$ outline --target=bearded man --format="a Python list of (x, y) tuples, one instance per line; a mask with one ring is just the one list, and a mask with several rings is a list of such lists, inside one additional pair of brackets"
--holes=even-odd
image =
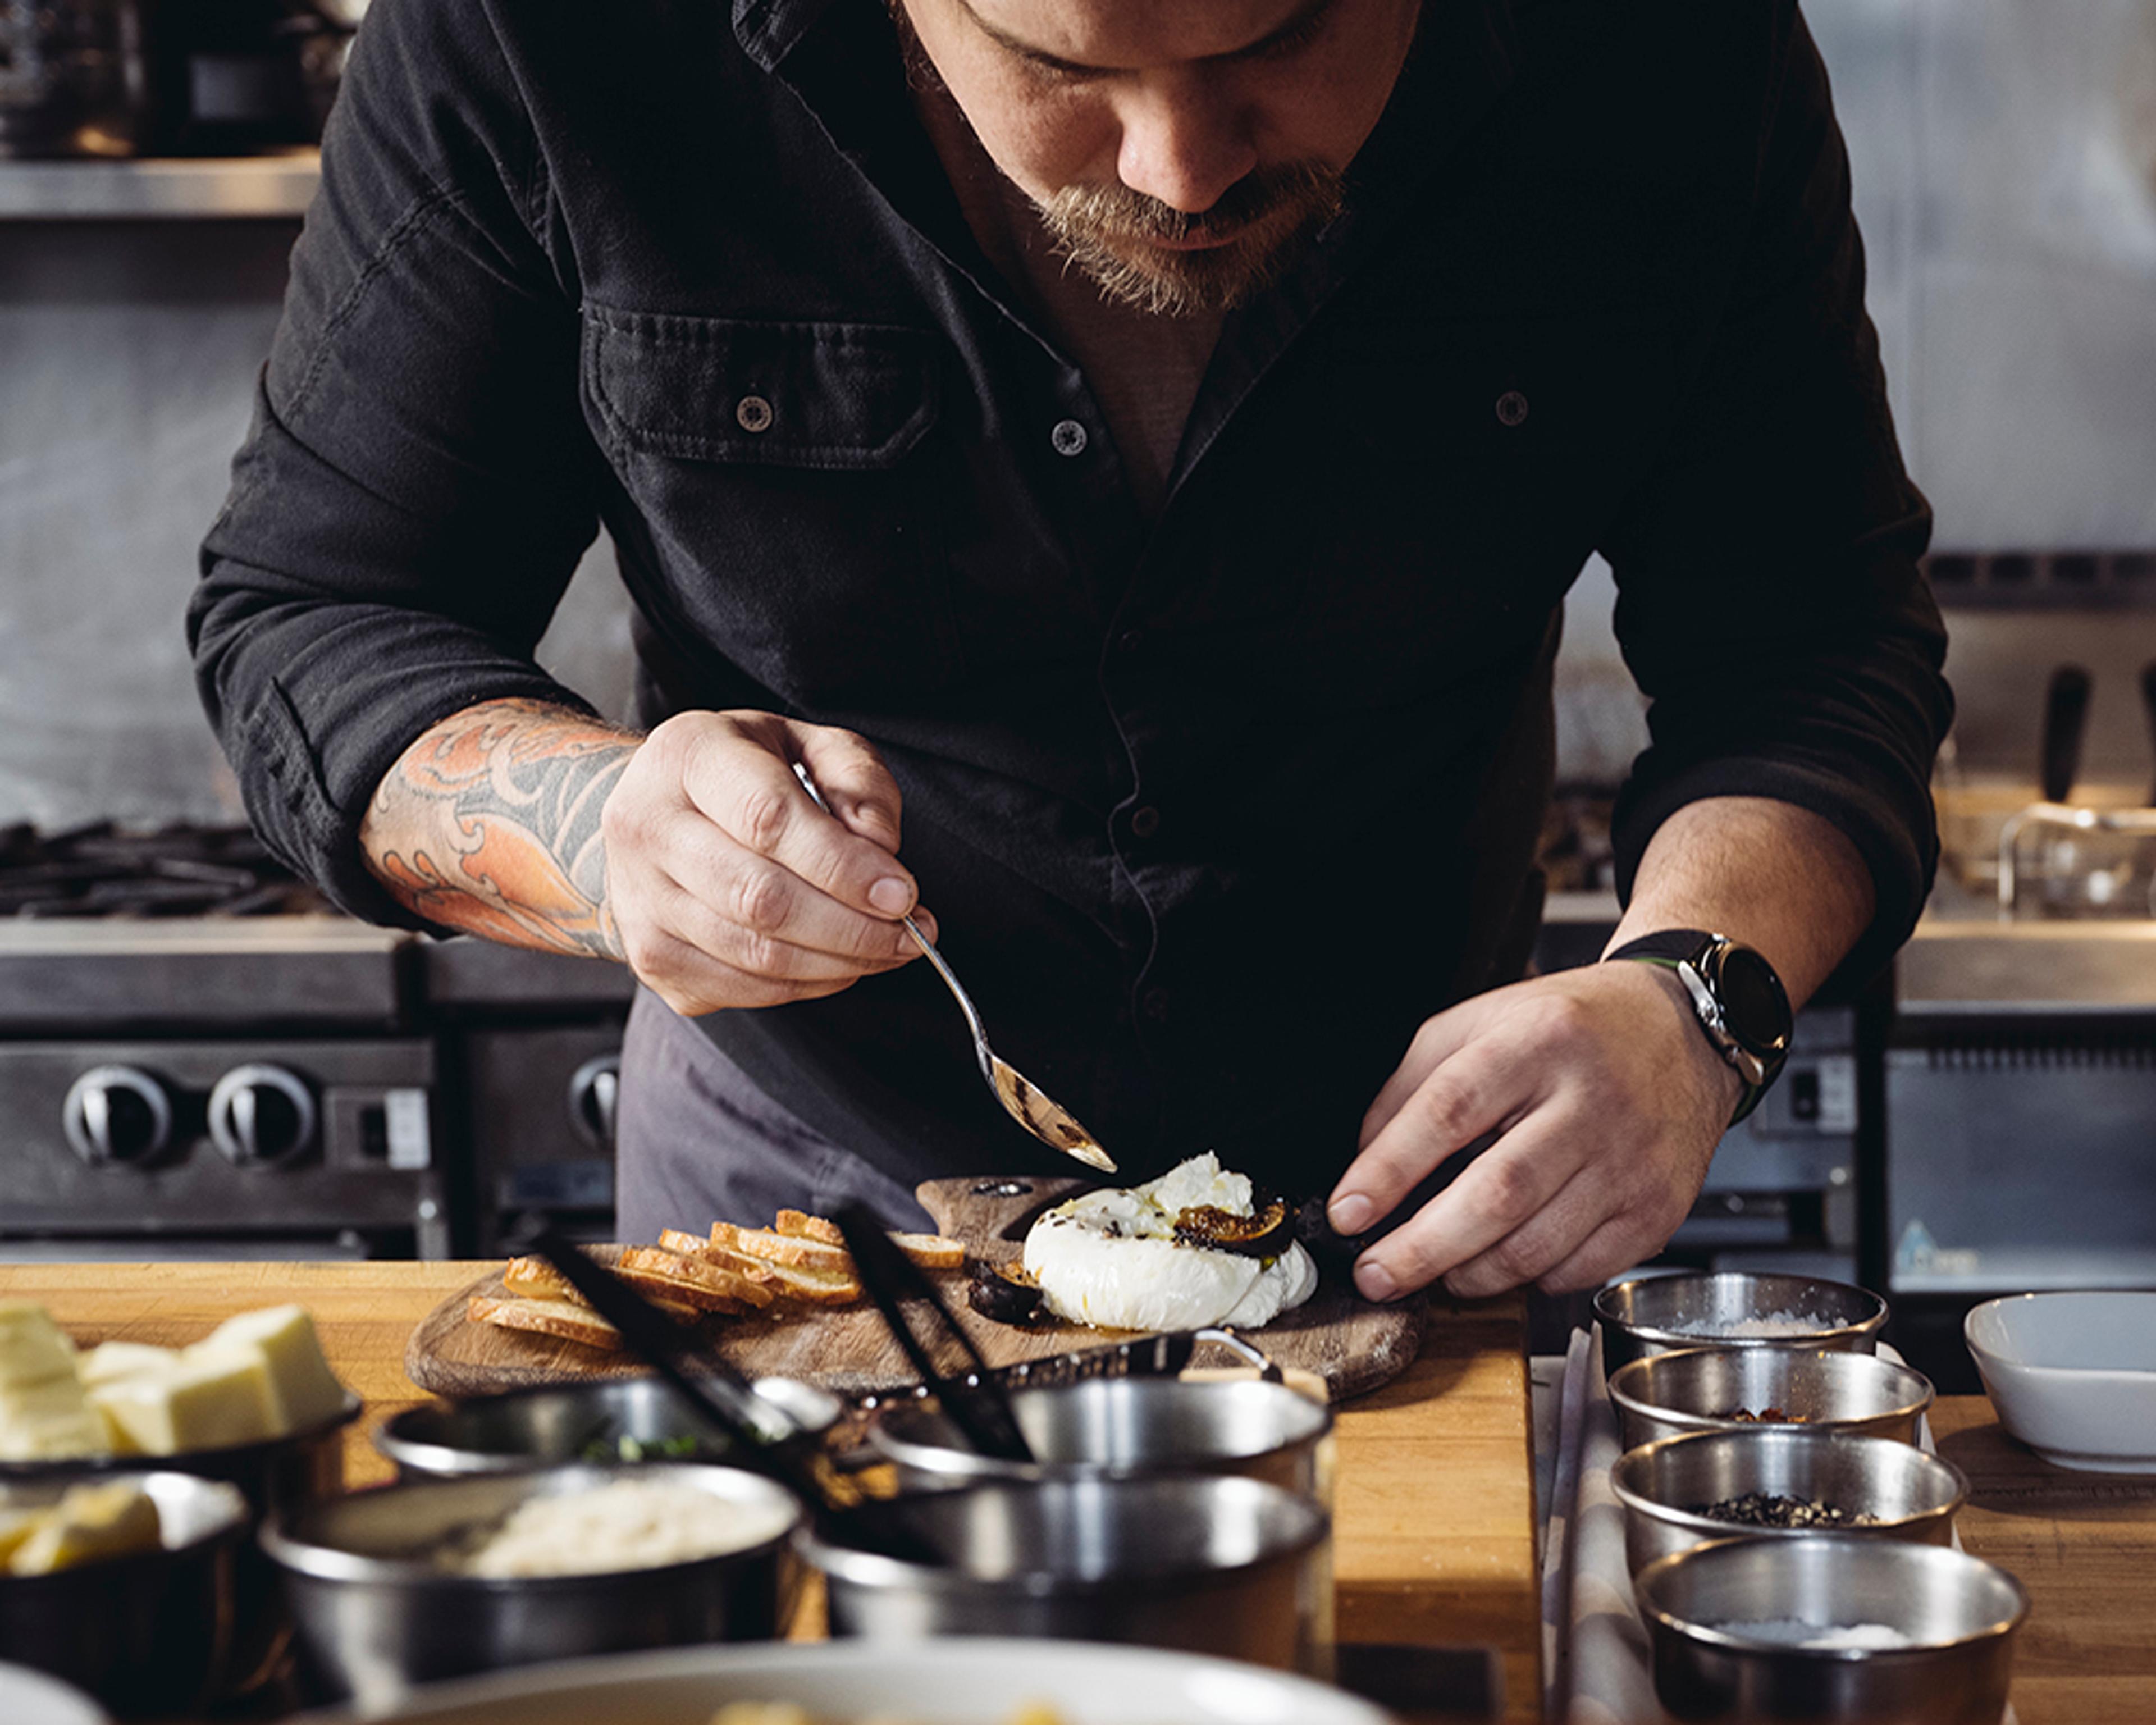
[[(998, 1169), (1069, 1171), (997, 1111), (952, 1006), (899, 922), (911, 911), (978, 999), (999, 1052), (1089, 1126), (1133, 1179), (1206, 1148), (1363, 1232), (1462, 1146), (1490, 1147), (1358, 1261), (1364, 1294), (1584, 1286), (1656, 1250), (1688, 1209), (1719, 1136), (1777, 1070), (1793, 999), (1879, 964), (1912, 927), (1934, 866), (1928, 768), (1949, 714), (1939, 621), (1916, 567), (1930, 527), (1890, 425), (1825, 74), (1791, 0), (377, 0), (357, 41), (249, 437), (189, 616), (203, 691), (266, 840), (359, 916), (627, 962), (637, 974), (618, 1124), (623, 1237), (862, 1196), (908, 1224), (917, 1179)], [(1541, 899), (1534, 845), (1553, 773), (1551, 670), (1564, 592), (1598, 549), (1620, 581), (1619, 629), (1654, 732), (1619, 804), (1620, 962), (1522, 981)], [(608, 724), (531, 660), (572, 567), (603, 522), (637, 609), (635, 721)]]

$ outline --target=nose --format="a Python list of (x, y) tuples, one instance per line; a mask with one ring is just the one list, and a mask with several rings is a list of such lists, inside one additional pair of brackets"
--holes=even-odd
[(1145, 82), (1132, 92), (1121, 116), (1122, 134), (1117, 158), (1117, 175), (1125, 186), (1189, 215), (1210, 208), (1227, 190), (1257, 167), (1258, 157), (1249, 124), (1230, 92), (1223, 88), (1216, 69), (1194, 69)]

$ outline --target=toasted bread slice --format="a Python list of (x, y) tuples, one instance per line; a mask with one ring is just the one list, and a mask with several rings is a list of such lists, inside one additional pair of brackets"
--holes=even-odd
[[(511, 1296), (543, 1301), (559, 1301), (590, 1311), (582, 1294), (543, 1258), (526, 1257), (511, 1260), (504, 1271), (504, 1284)], [(640, 1291), (666, 1314), (681, 1321), (694, 1321), (704, 1310), (668, 1288), (641, 1287)]]
[(834, 1220), (788, 1209), (781, 1209), (777, 1214), (773, 1231), (783, 1236), (821, 1241), (844, 1249), (844, 1242), (843, 1232)]
[[(940, 1235), (892, 1232), (890, 1237), (907, 1257), (924, 1268), (953, 1269), (963, 1267), (967, 1253), (963, 1243)], [(791, 1209), (778, 1210), (773, 1231), (786, 1238), (824, 1243), (844, 1251), (844, 1234), (836, 1223), (829, 1219)]]
[(747, 1255), (772, 1265), (813, 1269), (850, 1276), (854, 1274), (853, 1259), (843, 1246), (834, 1246), (824, 1241), (783, 1235), (771, 1230), (752, 1230), (722, 1222), (714, 1222), (711, 1237), (713, 1243)]
[(768, 1286), (742, 1276), (711, 1260), (655, 1247), (624, 1246), (616, 1273), (640, 1285), (660, 1282), (674, 1297), (711, 1309), (762, 1307), (771, 1303), (775, 1296)]
[(892, 1233), (891, 1238), (906, 1256), (921, 1267), (937, 1270), (953, 1270), (963, 1267), (968, 1250), (963, 1241), (939, 1235), (902, 1233)]
[(695, 1235), (675, 1229), (662, 1230), (659, 1245), (664, 1249), (685, 1256), (715, 1263), (747, 1280), (775, 1289), (778, 1283), (768, 1262)]
[(616, 1350), (621, 1346), (621, 1337), (613, 1326), (588, 1308), (563, 1300), (516, 1298), (504, 1299), (474, 1295), (468, 1302), (468, 1317), (471, 1321), (571, 1341), (598, 1349)]

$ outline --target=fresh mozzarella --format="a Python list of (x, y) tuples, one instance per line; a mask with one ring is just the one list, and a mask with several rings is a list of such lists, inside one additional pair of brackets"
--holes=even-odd
[(1223, 1323), (1258, 1327), (1309, 1298), (1317, 1281), (1316, 1266), (1299, 1243), (1269, 1260), (1183, 1243), (1175, 1237), (1176, 1219), (1184, 1209), (1207, 1205), (1245, 1217), (1253, 1214), (1253, 1192), (1248, 1177), (1223, 1170), (1209, 1152), (1142, 1186), (1091, 1193), (1050, 1210), (1036, 1221), (1025, 1242), (1023, 1259), (1051, 1311), (1069, 1321), (1105, 1327), (1148, 1330), (1191, 1329)]

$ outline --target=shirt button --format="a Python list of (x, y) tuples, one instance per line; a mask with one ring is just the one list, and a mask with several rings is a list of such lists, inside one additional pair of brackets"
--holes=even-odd
[(1136, 653), (1143, 644), (1144, 635), (1141, 630), (1134, 629), (1125, 630), (1118, 635), (1115, 642), (1115, 647), (1119, 653), (1127, 655)]
[(1523, 393), (1515, 389), (1507, 391), (1497, 398), (1495, 406), (1496, 414), (1500, 423), (1507, 427), (1517, 427), (1524, 422), (1528, 416), (1530, 404)]
[(1140, 1010), (1146, 1019), (1155, 1023), (1164, 1021), (1168, 1014), (1169, 997), (1166, 988), (1156, 987), (1147, 990), (1140, 1002)]
[(737, 406), (735, 418), (744, 432), (760, 434), (770, 427), (775, 417), (772, 405), (766, 398), (752, 394), (742, 397)]
[(1075, 457), (1083, 453), (1088, 445), (1089, 437), (1086, 427), (1077, 420), (1066, 418), (1057, 423), (1051, 431), (1050, 440), (1055, 453), (1066, 457)]
[(1161, 824), (1160, 811), (1155, 807), (1147, 804), (1134, 811), (1131, 819), (1131, 831), (1134, 836), (1142, 839), (1152, 838), (1159, 829)]

